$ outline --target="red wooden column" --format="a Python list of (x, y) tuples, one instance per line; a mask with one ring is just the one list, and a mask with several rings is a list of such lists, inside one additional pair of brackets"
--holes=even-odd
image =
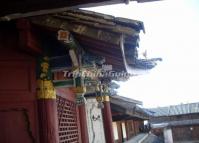
[(37, 81), (37, 87), (38, 107), (39, 123), (40, 139), (40, 143), (59, 143), (58, 124), (57, 104), (56, 103), (56, 93), (51, 80), (51, 76), (49, 68), (49, 62), (48, 57), (43, 57), (39, 59), (37, 70), (38, 74)]
[(38, 104), (39, 122), (40, 138), (40, 142), (43, 143), (59, 143), (58, 128), (57, 110), (57, 108), (56, 101), (53, 99), (40, 99), (38, 100)]
[(105, 135), (106, 141), (108, 143), (114, 143), (114, 137), (112, 123), (112, 115), (111, 111), (110, 102), (109, 96), (104, 96), (104, 108), (102, 109), (104, 126)]
[[(49, 61), (47, 57), (42, 57), (38, 59), (37, 70), (37, 93), (38, 101), (37, 99), (38, 107), (39, 128), (40, 142), (41, 143), (59, 143), (58, 124), (58, 118), (56, 100), (56, 95), (51, 79), (51, 74), (49, 68)], [(39, 42), (36, 37), (34, 29), (31, 25), (29, 21), (26, 19), (21, 19), (17, 21), (17, 27), (19, 31), (19, 42), (20, 46), (19, 47), (24, 51), (31, 54), (32, 55), (41, 55), (46, 52), (44, 50), (43, 52)]]
[(79, 108), (80, 125), (81, 127), (81, 135), (82, 143), (89, 143), (88, 131), (87, 127), (86, 112), (85, 104), (81, 104), (83, 105), (79, 105), (78, 109)]

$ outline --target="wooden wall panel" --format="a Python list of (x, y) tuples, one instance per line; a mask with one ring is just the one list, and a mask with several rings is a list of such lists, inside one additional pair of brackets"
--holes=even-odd
[(0, 27), (0, 88), (0, 143), (11, 143), (15, 142), (24, 143), (29, 143), (38, 142), (38, 135), (37, 114), (36, 83), (35, 62), (35, 58), (24, 52), (19, 50), (18, 39), (18, 33), (14, 24), (6, 23), (8, 24), (1, 24)]
[[(176, 141), (188, 141), (199, 140), (199, 125), (195, 125), (191, 126), (186, 126), (172, 127), (173, 140)], [(191, 129), (192, 127), (192, 131)]]
[(126, 126), (128, 139), (133, 138), (131, 137), (135, 136), (135, 131), (133, 123), (133, 120), (130, 120), (126, 121)]
[(121, 122), (119, 121), (116, 122), (117, 124), (118, 135), (119, 139), (118, 138), (117, 143), (122, 143), (122, 133)]
[(138, 121), (134, 121), (135, 134), (137, 135), (139, 132), (140, 122)]
[[(1, 137), (1, 142), (6, 142), (22, 142), (31, 143), (31, 138), (29, 136), (29, 132), (28, 132), (26, 124), (27, 124), (26, 118), (24, 114), (25, 114), (23, 110), (24, 109), (15, 109), (4, 112), (1, 112), (0, 115), (0, 122), (5, 124), (2, 124), (3, 128), (1, 128), (2, 132)], [(9, 119), (13, 118), (13, 117), (15, 118), (14, 121)], [(13, 128), (11, 133), (10, 131), (11, 127), (12, 129)], [(10, 134), (9, 135), (9, 136), (6, 135)], [(14, 129), (13, 127), (14, 125)]]
[(5, 143), (23, 142), (26, 143), (32, 143), (36, 141), (37, 141), (36, 121), (35, 116), (35, 110), (36, 106), (34, 104), (30, 103), (22, 103), (18, 104), (14, 103), (12, 104), (8, 103), (4, 104), (1, 103), (0, 108), (0, 126), (1, 130), (0, 131), (0, 142)]
[(199, 140), (199, 125), (192, 126), (193, 130), (192, 131), (192, 136), (193, 140)]
[[(27, 98), (31, 99), (31, 96), (35, 96), (35, 73), (35, 67), (33, 63), (32, 62), (24, 61), (0, 61), (0, 68), (1, 66), (0, 73), (0, 96), (3, 98), (10, 98), (10, 96), (17, 96), (15, 95), (23, 96), (27, 96)], [(16, 100), (17, 98), (13, 99)], [(10, 99), (9, 100), (10, 102)]]
[(38, 140), (37, 129), (37, 108), (36, 103), (35, 80), (36, 78), (34, 74), (35, 68), (33, 63), (24, 61), (26, 62), (21, 61), (21, 62), (12, 61), (0, 62), (0, 80), (1, 78), (0, 85), (0, 128), (5, 130), (0, 130), (0, 134), (4, 135), (0, 137), (0, 142), (13, 143), (13, 141), (18, 142), (22, 142), (31, 143)]

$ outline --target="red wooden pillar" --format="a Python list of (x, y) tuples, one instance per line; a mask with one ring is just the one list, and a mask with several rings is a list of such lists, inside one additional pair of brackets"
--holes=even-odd
[(57, 109), (56, 100), (54, 99), (39, 99), (38, 102), (38, 107), (39, 121), (40, 139), (40, 143), (59, 143), (58, 126), (58, 118)]
[(56, 93), (51, 80), (51, 74), (49, 68), (49, 61), (48, 57), (43, 57), (38, 60), (39, 61), (37, 65), (38, 65), (37, 70), (38, 74), (37, 75), (37, 87), (38, 107), (39, 123), (40, 139), (40, 143), (59, 143), (58, 124), (58, 117), (56, 99)]
[(103, 123), (104, 121), (105, 134), (106, 142), (109, 143), (114, 143), (114, 137), (112, 123), (112, 116), (110, 104), (109, 96), (105, 96), (104, 99), (104, 108), (102, 109), (103, 115), (103, 120), (104, 118)]
[[(37, 86), (38, 106), (38, 111), (40, 138), (40, 143), (59, 143), (58, 126), (58, 118), (56, 100), (56, 96), (54, 88), (51, 80), (51, 76), (49, 68), (49, 61), (47, 57), (42, 57), (44, 58), (41, 58), (37, 66)], [(28, 52), (32, 55), (41, 55), (46, 52), (41, 50), (40, 45), (40, 44), (37, 40), (36, 36), (32, 27), (30, 23), (27, 19), (21, 19), (17, 21), (17, 27), (19, 30), (19, 42), (20, 46), (19, 47), (23, 50)]]
[(79, 105), (79, 114), (80, 120), (81, 134), (82, 143), (89, 143), (88, 131), (87, 126), (86, 113), (85, 104), (81, 104), (83, 105)]

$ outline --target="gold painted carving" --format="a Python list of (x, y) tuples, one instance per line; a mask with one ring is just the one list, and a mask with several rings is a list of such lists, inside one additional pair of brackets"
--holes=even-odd
[(56, 92), (54, 86), (53, 88), (53, 84), (51, 80), (39, 80), (41, 79), (37, 80), (37, 86), (38, 84), (37, 91), (37, 95), (38, 99), (56, 99)]

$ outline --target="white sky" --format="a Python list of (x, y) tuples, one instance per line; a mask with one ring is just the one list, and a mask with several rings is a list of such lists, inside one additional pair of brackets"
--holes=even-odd
[(144, 21), (146, 34), (142, 34), (140, 42), (140, 50), (147, 49), (148, 56), (153, 57), (162, 57), (163, 61), (154, 69), (148, 74), (137, 77), (133, 77), (128, 81), (124, 83), (121, 83), (121, 87), (118, 91), (120, 95), (143, 101), (145, 107), (153, 107), (170, 105), (184, 103), (199, 102), (199, 27), (199, 0), (164, 0), (164, 1), (144, 3), (139, 4), (135, 2), (132, 2), (128, 5), (123, 4), (93, 8), (89, 9), (99, 12), (113, 15), (118, 17), (122, 17)]

